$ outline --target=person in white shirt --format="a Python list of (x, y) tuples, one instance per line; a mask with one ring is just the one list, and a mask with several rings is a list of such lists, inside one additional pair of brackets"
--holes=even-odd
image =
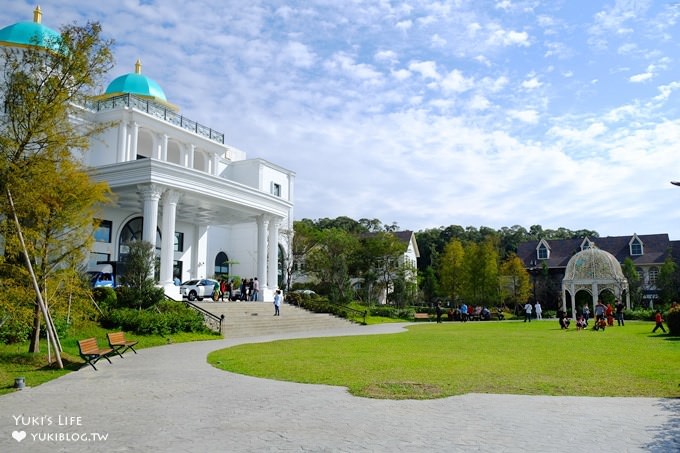
[(524, 307), (525, 313), (525, 317), (524, 322), (528, 322), (527, 321), (531, 322), (532, 307), (531, 303), (527, 302)]

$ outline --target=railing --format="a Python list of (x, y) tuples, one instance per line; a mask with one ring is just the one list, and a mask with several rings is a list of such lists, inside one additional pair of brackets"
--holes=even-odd
[(162, 120), (209, 139), (218, 143), (225, 144), (224, 134), (185, 117), (155, 102), (129, 94), (130, 93), (95, 101), (87, 102), (86, 107), (96, 112), (116, 109), (124, 106), (142, 111)]
[[(186, 300), (181, 301), (187, 305), (187, 307), (199, 313), (203, 318), (205, 325), (212, 330), (218, 333), (222, 334), (222, 325), (225, 318), (225, 315), (218, 316)], [(169, 300), (176, 300), (169, 297), (166, 293), (165, 298)]]
[[(347, 311), (352, 313), (359, 314), (362, 319), (362, 324), (366, 326), (366, 317), (369, 311), (365, 310), (360, 310), (344, 305), (345, 306), (341, 306), (341, 308)], [(348, 315), (347, 319), (350, 319)]]

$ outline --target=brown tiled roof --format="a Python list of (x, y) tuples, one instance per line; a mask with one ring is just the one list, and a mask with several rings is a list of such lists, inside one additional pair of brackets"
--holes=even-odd
[[(612, 254), (621, 264), (629, 256), (636, 265), (662, 265), (673, 244), (675, 244), (675, 255), (680, 258), (680, 241), (670, 241), (667, 234), (653, 234), (651, 235), (637, 235), (643, 245), (643, 255), (631, 256), (629, 244), (633, 236), (613, 236), (594, 238), (588, 238), (595, 246)], [(576, 253), (580, 251), (584, 238), (556, 240), (544, 240), (550, 248), (550, 257), (546, 262), (549, 268), (565, 268), (570, 258)], [(537, 259), (536, 249), (540, 241), (530, 241), (519, 244), (517, 254), (527, 267), (531, 266), (532, 261), (540, 263)]]

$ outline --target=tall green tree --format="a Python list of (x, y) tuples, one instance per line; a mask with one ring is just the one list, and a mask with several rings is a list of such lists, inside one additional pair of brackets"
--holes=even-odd
[(510, 306), (523, 305), (527, 301), (530, 296), (531, 290), (531, 286), (529, 276), (521, 259), (517, 255), (512, 254), (500, 265), (501, 295), (504, 301)]
[(466, 277), (465, 280), (466, 284), (463, 288), (464, 297), (467, 302), (477, 305), (482, 305), (497, 304), (499, 300), (498, 259), (497, 243), (494, 237), (488, 237), (485, 241), (480, 244), (474, 243), (469, 243), (465, 250), (465, 263), (464, 268)]
[(332, 302), (345, 302), (349, 301), (351, 294), (350, 270), (353, 265), (354, 255), (359, 246), (359, 242), (357, 236), (339, 228), (328, 228), (320, 231), (318, 235), (318, 242), (315, 247), (310, 250), (307, 256), (306, 265), (307, 272), (315, 276), (328, 291)]
[[(0, 59), (0, 98), (4, 114), (0, 119), (0, 188), (4, 197), (0, 205), (1, 230), (5, 240), (4, 271), (19, 282), (31, 264), (36, 283), (36, 300), (40, 302), (51, 273), (67, 263), (75, 263), (71, 256), (89, 245), (73, 232), (89, 222), (92, 227), (92, 208), (106, 197), (106, 188), (88, 180), (86, 170), (79, 166), (74, 155), (87, 148), (89, 137), (101, 129), (83, 121), (75, 121), (82, 113), (87, 100), (101, 85), (102, 76), (112, 67), (111, 42), (102, 38), (100, 24), (89, 23), (84, 26), (70, 25), (61, 29), (61, 37), (43, 47), (31, 46), (20, 49), (2, 47)], [(37, 337), (41, 308), (36, 306), (32, 339)], [(27, 239), (25, 249), (14, 239), (21, 230)], [(74, 185), (73, 193), (83, 196), (77, 200), (70, 196), (71, 180)], [(37, 352), (37, 340), (30, 344), (30, 352)], [(8, 224), (16, 216), (19, 227)], [(21, 255), (28, 256), (28, 262), (22, 262)]]
[(642, 287), (642, 283), (641, 278), (632, 259), (627, 256), (622, 264), (622, 271), (628, 282), (628, 290), (632, 306), (640, 306), (642, 299), (642, 295), (641, 291)]
[(659, 295), (662, 302), (668, 304), (679, 299), (680, 299), (680, 274), (678, 270), (678, 265), (673, 261), (670, 255), (665, 258), (664, 264), (660, 267), (656, 285), (660, 293)]
[(457, 239), (452, 239), (445, 247), (440, 259), (440, 290), (455, 303), (456, 303), (463, 293), (463, 289), (466, 285), (465, 258), (465, 251), (462, 243)]

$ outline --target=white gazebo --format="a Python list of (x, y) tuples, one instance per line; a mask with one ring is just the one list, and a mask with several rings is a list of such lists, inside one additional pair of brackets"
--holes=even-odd
[(566, 311), (567, 307), (567, 292), (571, 301), (572, 317), (576, 318), (576, 293), (580, 290), (584, 290), (590, 293), (592, 297), (592, 308), (593, 312), (601, 290), (610, 290), (620, 301), (624, 292), (626, 299), (626, 307), (630, 310), (630, 300), (627, 280), (623, 274), (620, 264), (612, 254), (597, 248), (592, 243), (591, 246), (575, 254), (568, 262), (562, 284), (562, 309)]

